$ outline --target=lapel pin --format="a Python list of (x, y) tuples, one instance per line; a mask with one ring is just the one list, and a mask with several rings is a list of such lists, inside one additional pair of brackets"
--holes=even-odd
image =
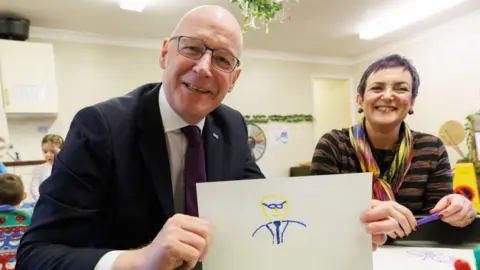
[(215, 133), (213, 133), (213, 137), (217, 139), (220, 137)]

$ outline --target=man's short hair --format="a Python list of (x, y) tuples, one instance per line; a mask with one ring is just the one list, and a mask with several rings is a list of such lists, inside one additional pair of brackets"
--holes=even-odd
[(410, 73), (412, 78), (412, 99), (415, 99), (417, 96), (420, 83), (419, 75), (416, 69), (410, 61), (404, 57), (397, 54), (394, 54), (380, 59), (371, 64), (365, 71), (362, 76), (359, 84), (357, 90), (357, 92), (363, 99), (366, 88), (366, 82), (369, 76), (374, 73), (380, 70), (385, 69), (401, 67)]
[(24, 186), (21, 178), (17, 175), (9, 173), (2, 173), (0, 176), (0, 205), (9, 205), (14, 206), (18, 205), (23, 201), (24, 197)]

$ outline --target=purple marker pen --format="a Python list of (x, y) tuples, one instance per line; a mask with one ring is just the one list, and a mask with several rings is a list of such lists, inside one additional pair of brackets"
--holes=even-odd
[(440, 217), (439, 213), (434, 213), (436, 214), (433, 214), (418, 220), (417, 222), (417, 226), (419, 226), (436, 220), (440, 219)]

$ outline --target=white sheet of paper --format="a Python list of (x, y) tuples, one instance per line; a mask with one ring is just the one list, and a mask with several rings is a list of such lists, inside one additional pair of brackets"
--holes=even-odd
[(47, 85), (25, 85), (19, 84), (21, 85), (16, 85), (12, 88), (13, 94), (13, 102), (23, 105), (36, 105), (41, 102), (45, 101), (47, 92)]
[(290, 131), (288, 127), (286, 126), (280, 126), (273, 124), (269, 129), (270, 136), (269, 141), (276, 145), (279, 145), (288, 144), (290, 140)]
[(203, 270), (225, 270), (268, 269), (282, 270), (301, 269), (334, 269), (339, 270), (372, 269), (371, 236), (367, 233), (364, 225), (360, 221), (360, 213), (370, 206), (372, 174), (346, 174), (322, 176), (315, 176), (262, 180), (249, 180), (203, 183), (197, 184), (199, 216), (212, 222), (212, 242), (207, 256), (203, 262)]
[(389, 247), (385, 246), (380, 248), (373, 254), (374, 262), (374, 270), (423, 270), (427, 269), (442, 270), (453, 270), (455, 260), (460, 258), (468, 261), (473, 269), (475, 269), (475, 260), (473, 250), (469, 249), (456, 249), (434, 248), (393, 247)]

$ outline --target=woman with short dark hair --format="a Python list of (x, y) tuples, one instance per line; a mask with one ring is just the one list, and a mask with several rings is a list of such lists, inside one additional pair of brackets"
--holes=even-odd
[(443, 221), (458, 227), (467, 226), (475, 220), (476, 212), (469, 200), (459, 194), (452, 194), (452, 175), (448, 155), (444, 145), (440, 139), (435, 136), (411, 130), (404, 121), (408, 114), (414, 114), (414, 106), (420, 83), (419, 75), (415, 67), (406, 59), (395, 54), (378, 60), (368, 67), (361, 78), (357, 91), (357, 101), (359, 112), (364, 114), (359, 123), (351, 127), (340, 130), (333, 130), (321, 137), (316, 147), (312, 161), (311, 175), (369, 172), (373, 173), (373, 199), (391, 202), (392, 216), (399, 222), (401, 229), (389, 235), (394, 238), (408, 234), (417, 227), (413, 213), (420, 214), (440, 213)]

